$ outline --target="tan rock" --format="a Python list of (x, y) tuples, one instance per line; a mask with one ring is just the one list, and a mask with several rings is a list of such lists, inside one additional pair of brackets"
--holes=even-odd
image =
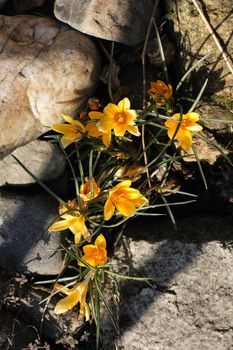
[(62, 121), (61, 113), (74, 114), (80, 106), (94, 91), (98, 78), (100, 62), (96, 48), (92, 41), (87, 37), (53, 20), (44, 17), (28, 16), (18, 16), (12, 17), (0, 16), (0, 57), (1, 61), (0, 72), (0, 152), (0, 159), (8, 154), (18, 147), (29, 142), (48, 130), (47, 126)]
[(153, 8), (153, 1), (143, 0), (90, 0), (56, 0), (54, 11), (56, 18), (66, 23), (84, 33), (108, 40), (120, 42), (129, 45), (134, 45), (144, 41), (148, 25)]

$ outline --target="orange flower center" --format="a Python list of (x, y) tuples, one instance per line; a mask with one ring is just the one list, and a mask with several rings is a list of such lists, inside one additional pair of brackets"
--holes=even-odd
[(125, 113), (117, 113), (115, 117), (115, 121), (118, 123), (123, 124), (126, 122), (126, 117)]

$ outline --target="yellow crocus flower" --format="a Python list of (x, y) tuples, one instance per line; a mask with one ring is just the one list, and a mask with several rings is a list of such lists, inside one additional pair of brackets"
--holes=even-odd
[[(93, 198), (97, 197), (100, 191), (100, 187), (97, 184), (94, 178), (93, 177), (91, 181), (89, 180), (85, 182), (85, 183), (80, 186), (80, 194), (81, 198), (85, 201), (88, 201)], [(93, 186), (93, 196), (92, 198), (91, 187), (91, 182)]]
[(169, 101), (172, 99), (173, 90), (171, 85), (169, 83), (168, 85), (163, 82), (164, 81), (158, 80), (155, 82), (151, 82), (150, 85), (151, 87), (149, 91), (155, 103), (161, 106), (164, 105), (166, 100)]
[(80, 242), (82, 237), (83, 237), (88, 240), (88, 238), (90, 234), (85, 224), (85, 218), (84, 216), (80, 214), (78, 204), (76, 200), (71, 200), (67, 202), (67, 204), (72, 210), (71, 209), (70, 213), (65, 205), (60, 205), (59, 212), (61, 215), (62, 220), (60, 220), (56, 222), (49, 227), (49, 231), (60, 231), (68, 229), (73, 233), (75, 237), (74, 238), (75, 244), (81, 243)]
[(125, 135), (126, 131), (136, 136), (140, 135), (138, 128), (135, 123), (137, 118), (137, 114), (135, 110), (130, 109), (130, 102), (128, 98), (124, 98), (124, 99), (120, 101), (117, 105), (110, 103), (104, 108), (103, 113), (94, 111), (89, 113), (90, 119), (99, 119), (96, 125), (99, 131), (103, 133), (109, 134), (112, 129), (116, 136), (121, 137)]
[[(101, 233), (96, 239), (94, 245), (93, 244), (85, 245), (83, 248), (84, 256), (83, 254), (82, 259), (88, 263), (90, 265), (94, 267), (100, 265), (104, 264), (106, 263), (108, 259), (106, 247), (106, 242), (105, 238)], [(77, 263), (81, 266), (85, 266), (82, 262)]]
[[(189, 113), (183, 115), (181, 120), (180, 125), (179, 124), (180, 117), (180, 113), (174, 114), (171, 118), (173, 119), (165, 121), (165, 126), (168, 127), (168, 135), (170, 139), (172, 139), (175, 134), (175, 138), (176, 139), (180, 142), (180, 146), (182, 147), (184, 151), (188, 152), (192, 144), (192, 132), (198, 132), (202, 130), (202, 126), (196, 123), (199, 119), (199, 114), (194, 112), (187, 112)], [(179, 128), (176, 134), (176, 136), (175, 133), (178, 127), (178, 126), (180, 127)]]
[(83, 124), (79, 121), (74, 119), (70, 116), (65, 114), (62, 114), (63, 117), (68, 124), (52, 124), (51, 129), (62, 134), (61, 143), (64, 148), (71, 144), (72, 143), (80, 140), (85, 132), (85, 128)]
[(110, 220), (114, 214), (116, 209), (124, 216), (127, 217), (133, 215), (135, 212), (137, 207), (139, 207), (148, 203), (148, 200), (141, 194), (139, 190), (130, 187), (132, 182), (129, 180), (125, 180), (120, 183), (111, 189), (104, 207), (104, 216), (105, 220)]
[(90, 310), (89, 306), (86, 301), (86, 298), (88, 290), (88, 284), (91, 276), (89, 273), (86, 278), (81, 282), (77, 283), (74, 287), (70, 289), (59, 284), (56, 284), (54, 289), (63, 293), (67, 295), (66, 297), (62, 299), (56, 304), (54, 312), (57, 314), (61, 314), (66, 312), (70, 310), (79, 303), (80, 303), (80, 307), (78, 316), (78, 320), (83, 320), (84, 318), (89, 321), (90, 315)]

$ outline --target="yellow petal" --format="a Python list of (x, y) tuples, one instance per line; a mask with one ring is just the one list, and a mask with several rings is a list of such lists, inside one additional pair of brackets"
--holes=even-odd
[(192, 136), (190, 131), (186, 130), (187, 131), (182, 132), (181, 136), (179, 137), (180, 145), (183, 149), (184, 150), (187, 152), (188, 152), (192, 144)]
[(104, 218), (106, 221), (111, 219), (114, 214), (115, 210), (115, 207), (112, 202), (110, 198), (108, 198), (104, 206)]
[(105, 237), (101, 234), (96, 238), (95, 243), (95, 245), (99, 247), (103, 247), (106, 248), (106, 241)]
[(72, 125), (64, 124), (55, 124), (51, 126), (51, 129), (57, 132), (67, 135), (71, 138), (72, 138), (76, 136), (76, 132), (74, 131), (74, 127)]
[(87, 245), (83, 247), (83, 251), (85, 254), (86, 255), (92, 255), (97, 253), (97, 247), (95, 245), (91, 244), (90, 244), (88, 245)]
[(203, 129), (201, 125), (197, 124), (192, 125), (194, 126), (186, 127), (186, 129), (191, 131), (196, 132), (202, 131), (202, 129)]
[(62, 220), (55, 223), (50, 226), (48, 230), (51, 231), (60, 231), (68, 229), (74, 222), (75, 221), (75, 217), (74, 219), (66, 220)]
[(125, 180), (121, 182), (117, 185), (116, 185), (114, 189), (118, 189), (122, 187), (126, 187), (126, 188), (131, 186), (131, 182), (132, 184), (131, 180)]
[(117, 124), (114, 128), (114, 134), (119, 137), (123, 137), (126, 132), (126, 129), (127, 125), (125, 124)]
[(102, 141), (106, 148), (108, 148), (111, 142), (111, 138), (112, 134), (111, 131), (107, 133), (102, 133)]
[(95, 123), (88, 123), (86, 126), (86, 131), (87, 131), (89, 136), (94, 137), (100, 137), (102, 134), (103, 133), (99, 131)]
[(132, 215), (136, 210), (134, 202), (126, 199), (126, 198), (118, 200), (114, 203), (117, 209), (123, 216), (127, 217)]
[(61, 141), (61, 143), (64, 149), (65, 148), (69, 146), (69, 145), (73, 143), (76, 139), (76, 137), (74, 138), (68, 138), (65, 136), (63, 136), (60, 141)]
[(116, 124), (116, 122), (114, 118), (115, 117), (110, 116), (106, 116), (104, 117), (100, 120), (98, 121), (96, 125), (99, 130), (99, 131), (104, 132), (108, 132), (112, 129), (113, 129)]
[(66, 297), (62, 299), (57, 303), (54, 311), (56, 314), (60, 314), (66, 312), (70, 310), (78, 303), (80, 298), (79, 294), (75, 291)]
[(193, 122), (197, 122), (199, 119), (199, 114), (194, 112), (188, 112), (186, 115), (187, 118)]
[(88, 114), (90, 119), (94, 119), (98, 120), (102, 118), (103, 116), (104, 118), (104, 114), (100, 112), (96, 111), (91, 111), (93, 112), (89, 112), (89, 114)]
[(104, 114), (109, 116), (113, 116), (113, 118), (115, 114), (119, 112), (119, 110), (118, 106), (114, 105), (116, 104), (109, 103), (104, 109)]
[(128, 125), (127, 128), (128, 132), (129, 132), (134, 135), (136, 136), (140, 136), (140, 133), (137, 126)]
[(130, 102), (128, 98), (125, 98), (119, 102), (118, 105), (120, 112), (122, 112), (128, 109), (130, 109)]

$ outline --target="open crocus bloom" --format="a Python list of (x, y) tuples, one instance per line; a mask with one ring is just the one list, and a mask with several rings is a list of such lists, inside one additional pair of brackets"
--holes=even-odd
[(75, 200), (71, 200), (67, 202), (67, 204), (70, 209), (70, 212), (65, 205), (60, 205), (59, 212), (61, 215), (62, 220), (56, 222), (49, 227), (49, 231), (60, 231), (68, 229), (74, 234), (75, 238), (74, 237), (75, 244), (78, 244), (81, 240), (82, 236), (83, 237), (88, 240), (88, 238), (90, 234), (85, 224), (85, 218), (84, 216), (80, 214), (77, 201)]
[[(83, 254), (82, 259), (88, 263), (90, 265), (94, 267), (100, 265), (104, 264), (106, 263), (108, 259), (106, 247), (106, 242), (105, 238), (101, 233), (96, 239), (94, 245), (93, 244), (85, 245), (83, 248), (84, 256)], [(82, 262), (78, 262), (80, 266), (85, 266)]]
[(60, 133), (64, 135), (61, 139), (61, 143), (64, 148), (76, 141), (78, 141), (82, 138), (84, 133), (85, 133), (85, 128), (83, 124), (79, 121), (78, 120), (74, 120), (71, 116), (64, 114), (62, 114), (63, 117), (68, 124), (52, 124), (51, 129)]
[(128, 98), (124, 98), (124, 99), (120, 101), (117, 105), (110, 103), (104, 108), (103, 113), (99, 112), (90, 112), (89, 115), (91, 119), (99, 119), (96, 125), (99, 131), (103, 133), (110, 133), (113, 128), (113, 130), (115, 135), (121, 137), (125, 135), (126, 131), (136, 136), (140, 135), (138, 128), (135, 123), (137, 118), (137, 114), (135, 110), (130, 109), (130, 102)]
[[(96, 122), (90, 121), (92, 122), (87, 123), (86, 128), (86, 129), (88, 136), (96, 138), (102, 137), (102, 141), (105, 146), (106, 147), (108, 148), (111, 142), (111, 130), (110, 130), (106, 132), (101, 132), (97, 127)], [(103, 114), (104, 113), (98, 112), (90, 112), (89, 115), (90, 119), (94, 119), (98, 120), (102, 118)]]
[(66, 297), (62, 299), (56, 304), (54, 312), (57, 314), (61, 314), (66, 312), (70, 310), (79, 303), (80, 303), (80, 307), (79, 311), (78, 320), (83, 320), (84, 318), (89, 321), (90, 315), (90, 309), (86, 301), (86, 297), (88, 289), (88, 284), (90, 279), (90, 275), (88, 274), (86, 279), (81, 282), (77, 283), (74, 287), (70, 289), (59, 284), (55, 284), (55, 290), (59, 290), (63, 293), (67, 295)]
[(150, 85), (151, 87), (149, 91), (152, 95), (155, 102), (160, 105), (163, 105), (165, 101), (164, 100), (170, 101), (172, 98), (173, 90), (171, 85), (169, 83), (168, 85), (163, 82), (164, 81), (158, 80), (155, 82), (151, 82)]
[[(91, 199), (97, 197), (100, 191), (100, 187), (99, 187), (93, 177), (92, 180), (89, 180), (85, 182), (85, 183), (80, 186), (80, 194), (81, 198), (85, 201), (89, 201)], [(92, 189), (91, 190), (91, 186), (93, 186), (93, 193), (91, 193)]]
[[(174, 120), (168, 120), (165, 122), (165, 126), (168, 127), (168, 135), (170, 139), (172, 139), (175, 134), (175, 136), (174, 140), (175, 139), (179, 140), (180, 144), (184, 151), (188, 152), (192, 144), (192, 132), (198, 132), (202, 130), (202, 126), (196, 123), (199, 119), (199, 114), (198, 114), (194, 112), (187, 112), (189, 113), (183, 115), (181, 120), (180, 125), (179, 124), (180, 117), (180, 113), (174, 114), (171, 118)], [(178, 127), (179, 126), (180, 127), (179, 128), (176, 134), (175, 133)]]
[(105, 204), (104, 209), (104, 216), (105, 220), (109, 220), (114, 214), (116, 208), (122, 215), (126, 217), (130, 216), (135, 213), (137, 207), (139, 207), (148, 203), (148, 201), (137, 189), (131, 188), (131, 180), (125, 180), (120, 183), (114, 187), (109, 191), (109, 195)]

